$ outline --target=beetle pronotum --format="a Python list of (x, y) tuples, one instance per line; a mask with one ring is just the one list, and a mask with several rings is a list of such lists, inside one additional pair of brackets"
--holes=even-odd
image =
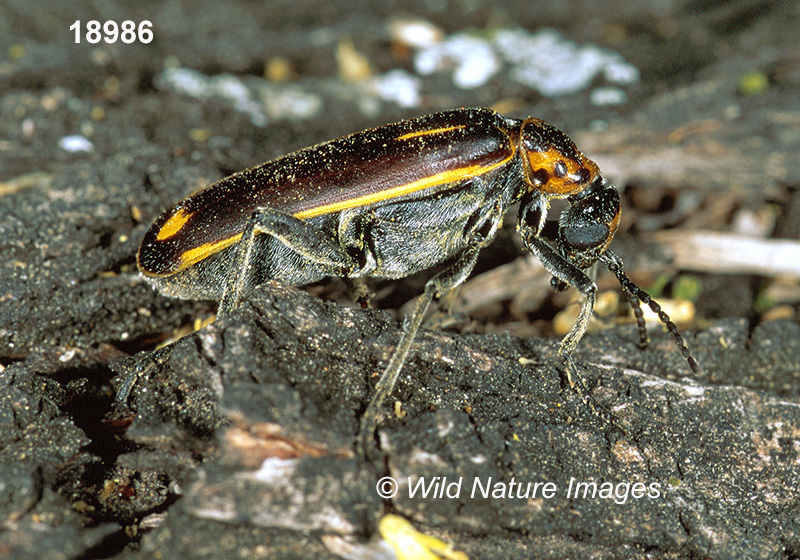
[[(145, 234), (137, 258), (140, 271), (158, 291), (173, 297), (219, 299), (219, 316), (233, 312), (249, 289), (270, 279), (300, 286), (331, 276), (397, 279), (442, 263), (447, 267), (428, 281), (362, 419), (360, 443), (372, 437), (384, 401), (391, 392), (429, 305), (469, 277), (481, 249), (492, 240), (509, 206), (520, 203), (517, 229), (527, 250), (534, 254), (553, 277), (554, 288), (574, 287), (585, 299), (576, 322), (559, 346), (572, 387), (573, 352), (587, 328), (593, 309), (596, 285), (584, 270), (600, 260), (618, 278), (636, 313), (642, 344), (647, 342), (639, 301), (646, 303), (660, 316), (693, 370), (698, 369), (675, 325), (658, 305), (624, 275), (621, 260), (608, 249), (620, 219), (619, 192), (602, 177), (596, 164), (582, 154), (565, 134), (540, 119), (508, 119), (488, 109), (458, 109), (398, 122), (309, 147), (227, 177), (186, 198), (162, 214)], [(552, 198), (566, 198), (569, 204), (560, 217), (558, 236), (553, 246), (540, 237)], [(119, 391), (119, 398), (126, 399), (136, 374)]]

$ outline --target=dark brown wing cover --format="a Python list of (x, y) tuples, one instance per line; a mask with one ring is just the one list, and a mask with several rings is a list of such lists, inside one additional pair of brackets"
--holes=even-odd
[(148, 276), (169, 276), (237, 241), (254, 210), (259, 207), (275, 207), (302, 218), (306, 215), (331, 213), (342, 209), (402, 198), (390, 191), (404, 185), (417, 184), (432, 176), (465, 178), (470, 173), (504, 164), (514, 156), (517, 132), (507, 119), (488, 109), (458, 109), (424, 116), (368, 130), (306, 148), (225, 178), (183, 200), (162, 214), (145, 234), (138, 255), (139, 269)]

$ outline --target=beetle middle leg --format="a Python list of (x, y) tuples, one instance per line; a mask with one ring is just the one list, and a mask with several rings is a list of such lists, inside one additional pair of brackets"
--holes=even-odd
[(409, 352), (415, 336), (432, 301), (439, 298), (463, 282), (474, 269), (482, 244), (475, 244), (464, 250), (456, 262), (446, 269), (436, 275), (428, 281), (422, 294), (419, 298), (412, 314), (406, 318), (403, 333), (387, 366), (376, 385), (375, 393), (363, 416), (357, 444), (363, 456), (367, 455), (380, 415), (382, 405), (393, 390), (400, 372)]
[(423, 322), (426, 329), (440, 330), (467, 322), (468, 318), (466, 314), (459, 312), (454, 312), (453, 309), (456, 305), (458, 300), (462, 285), (458, 285), (440, 298), (437, 309)]
[[(474, 269), (480, 252), (493, 239), (500, 224), (506, 207), (498, 202), (481, 204), (474, 201), (464, 201), (467, 211), (455, 214), (463, 221), (463, 229), (454, 234), (453, 227), (439, 227), (435, 237), (440, 245), (459, 247), (451, 255), (456, 258), (445, 269), (435, 275), (428, 281), (411, 314), (406, 318), (403, 333), (386, 368), (377, 383), (375, 393), (362, 418), (357, 446), (362, 456), (367, 457), (373, 440), (383, 403), (390, 396), (417, 332), (422, 324), (431, 302), (444, 296), (464, 282)], [(396, 235), (411, 234), (414, 226), (389, 219), (392, 215), (386, 214), (382, 217), (388, 220), (383, 231), (384, 235), (394, 227)], [(442, 248), (422, 245), (431, 253)], [(404, 257), (416, 257), (416, 252)]]

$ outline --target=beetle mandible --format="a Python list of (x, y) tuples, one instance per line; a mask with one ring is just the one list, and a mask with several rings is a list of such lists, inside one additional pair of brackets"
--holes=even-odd
[[(603, 178), (596, 164), (582, 154), (564, 133), (539, 118), (508, 119), (489, 109), (474, 108), (446, 111), (394, 123), (309, 147), (224, 178), (178, 203), (158, 217), (143, 238), (136, 260), (143, 275), (159, 292), (173, 297), (220, 300), (219, 315), (232, 313), (248, 290), (270, 279), (301, 286), (331, 276), (397, 279), (442, 263), (447, 266), (428, 281), (363, 416), (359, 442), (372, 438), (384, 401), (392, 390), (430, 303), (464, 281), (474, 268), (479, 252), (493, 239), (508, 208), (520, 202), (517, 228), (525, 248), (535, 255), (552, 277), (556, 290), (572, 286), (585, 298), (578, 319), (559, 345), (570, 385), (574, 387), (572, 354), (587, 328), (593, 310), (596, 286), (585, 270), (600, 260), (618, 279), (636, 313), (642, 347), (647, 341), (639, 301), (657, 311), (693, 370), (698, 369), (675, 325), (653, 300), (625, 276), (621, 260), (608, 249), (620, 221), (620, 198), (617, 190)], [(540, 237), (551, 198), (565, 198), (569, 204), (560, 216), (557, 240), (552, 245)], [(138, 373), (125, 382), (118, 396), (125, 400)]]

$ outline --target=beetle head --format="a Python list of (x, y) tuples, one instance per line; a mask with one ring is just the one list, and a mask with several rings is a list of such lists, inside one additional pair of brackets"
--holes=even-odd
[(522, 124), (520, 131), (520, 147), (524, 164), (526, 180), (530, 189), (539, 189), (547, 196), (565, 197), (574, 195), (590, 187), (600, 176), (598, 167), (593, 161), (585, 157), (576, 147), (572, 140), (559, 130), (546, 122), (533, 118), (528, 118)]
[(568, 198), (569, 204), (560, 216), (557, 244), (559, 252), (571, 262), (580, 268), (588, 268), (606, 251), (614, 235), (620, 220), (620, 198), (617, 190), (599, 175), (592, 184), (580, 192)]

